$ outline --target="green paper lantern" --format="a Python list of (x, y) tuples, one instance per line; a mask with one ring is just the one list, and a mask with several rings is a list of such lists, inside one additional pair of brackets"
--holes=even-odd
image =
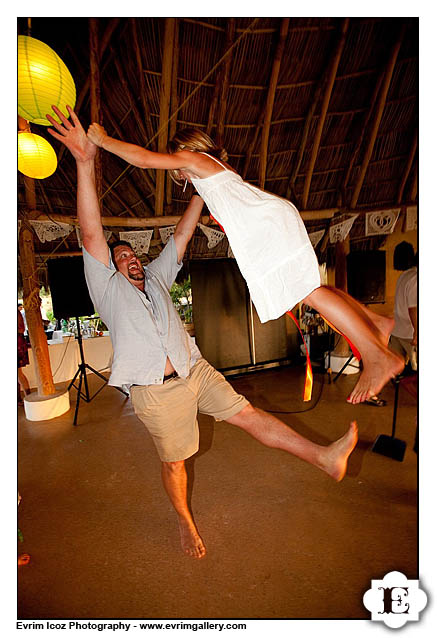
[(18, 36), (18, 113), (25, 119), (38, 125), (51, 126), (45, 115), (50, 114), (59, 121), (52, 111), (52, 105), (57, 106), (65, 116), (69, 117), (66, 107), (67, 103), (73, 109), (76, 101), (76, 90), (74, 81), (68, 69), (56, 52), (43, 42), (29, 36)]
[(18, 133), (18, 170), (26, 176), (36, 179), (43, 179), (48, 177), (55, 172), (57, 165), (57, 157), (53, 148), (47, 140), (40, 136), (26, 131)]

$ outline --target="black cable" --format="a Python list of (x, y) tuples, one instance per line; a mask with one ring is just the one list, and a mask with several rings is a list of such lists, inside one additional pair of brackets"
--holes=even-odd
[[(323, 373), (322, 377), (322, 381), (320, 385), (320, 390), (318, 396), (316, 400), (312, 405), (307, 408), (300, 410), (287, 411), (275, 410), (269, 410), (262, 408), (265, 412), (276, 414), (295, 414), (302, 413), (313, 410), (318, 404), (322, 395), (323, 389), (324, 388), (325, 374)], [(257, 407), (261, 407), (258, 404)]]

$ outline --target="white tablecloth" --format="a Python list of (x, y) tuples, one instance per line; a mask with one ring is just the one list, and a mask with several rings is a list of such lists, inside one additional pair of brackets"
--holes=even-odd
[[(80, 352), (77, 339), (72, 336), (67, 338), (62, 342), (49, 344), (49, 354), (54, 384), (71, 380), (76, 373), (80, 362)], [(109, 336), (101, 336), (103, 337), (83, 338), (82, 342), (84, 354), (84, 362), (99, 372), (111, 368), (113, 352), (111, 340)], [(29, 357), (29, 365), (22, 369), (29, 382), (31, 388), (37, 388), (36, 365), (32, 349), (28, 349)], [(91, 373), (88, 369), (86, 373)]]

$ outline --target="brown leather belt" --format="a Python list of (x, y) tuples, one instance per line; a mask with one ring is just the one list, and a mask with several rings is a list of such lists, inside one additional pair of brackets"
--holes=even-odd
[(164, 382), (172, 378), (177, 378), (179, 376), (177, 372), (175, 371), (173, 371), (173, 372), (167, 375), (164, 375), (163, 379), (163, 383)]

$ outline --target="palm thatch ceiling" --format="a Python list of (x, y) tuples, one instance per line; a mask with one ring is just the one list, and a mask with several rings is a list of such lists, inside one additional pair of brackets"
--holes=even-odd
[[(232, 166), (250, 182), (293, 201), (301, 211), (309, 232), (324, 229), (347, 213), (416, 203), (417, 195), (418, 47), (418, 18), (277, 18), (36, 18), (26, 18), (18, 18), (18, 32), (44, 41), (60, 55), (73, 75), (77, 91), (76, 111), (86, 129), (91, 120), (90, 90), (100, 90), (101, 120), (110, 135), (156, 150), (163, 149), (176, 129), (194, 126), (206, 131), (227, 149)], [(181, 215), (191, 194), (188, 188), (185, 193), (162, 171), (145, 171), (131, 167), (115, 156), (102, 153), (102, 216), (119, 218), (106, 227), (115, 233), (147, 227), (146, 220), (169, 226), (160, 217)], [(37, 212), (55, 219), (71, 219), (76, 213), (74, 160), (41, 126), (31, 125), (32, 131), (48, 138), (58, 154), (58, 169), (49, 179), (35, 180)], [(74, 232), (64, 241), (40, 243), (35, 234), (35, 252), (41, 256), (71, 254), (79, 249)], [(198, 229), (189, 247), (190, 258), (227, 256), (227, 240), (208, 250), (206, 237)], [(24, 179), (18, 174), (18, 206), (21, 219), (38, 217), (26, 203)], [(364, 218), (362, 214), (352, 228), (351, 242), (365, 241)], [(162, 247), (156, 227), (149, 258), (155, 256)], [(91, 76), (92, 59), (98, 62)]]

